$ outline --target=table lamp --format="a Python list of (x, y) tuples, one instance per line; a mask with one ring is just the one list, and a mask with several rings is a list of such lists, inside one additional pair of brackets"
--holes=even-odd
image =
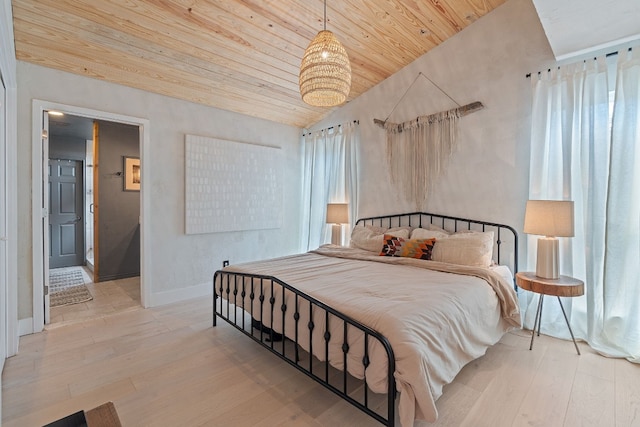
[(574, 201), (542, 200), (528, 200), (526, 206), (524, 229), (524, 233), (546, 236), (538, 238), (537, 249), (536, 276), (543, 278), (556, 280), (559, 276), (559, 242), (557, 237), (574, 237)]
[(326, 223), (330, 223), (333, 224), (332, 229), (332, 234), (331, 243), (335, 245), (342, 245), (342, 224), (348, 223), (348, 204), (344, 203), (327, 203), (326, 219)]

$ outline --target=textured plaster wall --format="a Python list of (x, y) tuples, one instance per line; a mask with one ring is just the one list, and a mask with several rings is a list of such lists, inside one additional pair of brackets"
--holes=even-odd
[[(143, 161), (152, 169), (151, 181), (142, 184), (151, 192), (151, 206), (143, 219), (151, 253), (151, 265), (147, 266), (153, 293), (169, 292), (209, 283), (215, 270), (219, 268), (223, 260), (229, 260), (233, 263), (292, 253), (299, 249), (300, 155), (300, 129), (175, 99), (93, 79), (58, 71), (18, 61), (18, 185), (19, 193), (18, 202), (19, 218), (18, 277), (19, 319), (32, 317), (32, 225), (31, 220), (32, 98), (85, 108), (148, 119), (150, 124), (151, 155)], [(191, 134), (281, 147), (283, 152), (283, 226), (279, 229), (193, 235), (185, 235), (185, 183), (184, 154), (185, 134)]]
[(373, 123), (374, 118), (400, 123), (424, 115), (455, 108), (456, 104), (448, 97), (463, 105), (479, 100), (485, 105), (485, 109), (459, 119), (458, 146), (443, 174), (436, 182), (426, 206), (426, 211), (506, 223), (521, 231), (528, 190), (531, 99), (530, 80), (525, 75), (548, 66), (554, 59), (531, 0), (510, 0), (364, 94), (336, 111), (325, 120), (313, 126), (313, 130), (354, 119), (360, 120), (361, 137), (359, 173), (360, 177), (359, 217), (415, 210), (413, 204), (404, 199), (387, 174), (385, 131)]

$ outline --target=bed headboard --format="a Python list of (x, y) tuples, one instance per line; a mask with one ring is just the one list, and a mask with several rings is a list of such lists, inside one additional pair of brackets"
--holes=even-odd
[(454, 232), (465, 230), (483, 231), (494, 231), (495, 242), (494, 243), (494, 260), (499, 264), (507, 265), (515, 275), (518, 270), (518, 236), (516, 230), (510, 226), (501, 224), (478, 220), (468, 219), (438, 214), (419, 212), (362, 218), (355, 223), (362, 225), (374, 225), (388, 228), (402, 226), (407, 226), (417, 228), (422, 228), (430, 224), (432, 224), (447, 230)]

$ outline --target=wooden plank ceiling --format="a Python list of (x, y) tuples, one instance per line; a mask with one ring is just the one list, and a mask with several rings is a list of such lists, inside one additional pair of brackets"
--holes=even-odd
[[(323, 0), (12, 0), (17, 59), (45, 66), (298, 127), (305, 127), (317, 122), (330, 111), (325, 108), (310, 107), (301, 101), (298, 88), (298, 70), (305, 48), (323, 25)], [(327, 4), (327, 26), (344, 45), (350, 57), (353, 76), (349, 100), (355, 98), (507, 0), (329, 0)]]

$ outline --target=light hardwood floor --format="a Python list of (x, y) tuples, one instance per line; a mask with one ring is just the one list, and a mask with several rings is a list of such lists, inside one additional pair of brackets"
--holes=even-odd
[(140, 306), (140, 282), (139, 277), (133, 277), (125, 279), (101, 282), (97, 284), (91, 282), (91, 273), (81, 267), (71, 267), (74, 269), (81, 268), (85, 279), (85, 283), (94, 299), (83, 303), (50, 308), (50, 327), (55, 327), (72, 322), (86, 320), (109, 315), (130, 309), (135, 308)]
[[(124, 426), (375, 426), (379, 424), (333, 395), (223, 322), (211, 328), (211, 299), (203, 298), (152, 309), (134, 308), (81, 321), (68, 320), (42, 333), (21, 337), (19, 354), (7, 360), (3, 376), (2, 426), (40, 426), (81, 409), (90, 409), (112, 400)], [(440, 419), (435, 423), (418, 425), (451, 426), (640, 426), (640, 367), (623, 360), (602, 358), (584, 344), (580, 344), (582, 356), (576, 354), (572, 343), (542, 336), (536, 340), (533, 351), (528, 351), (530, 334), (526, 331), (515, 331), (506, 335), (482, 357), (466, 366), (437, 402)]]

